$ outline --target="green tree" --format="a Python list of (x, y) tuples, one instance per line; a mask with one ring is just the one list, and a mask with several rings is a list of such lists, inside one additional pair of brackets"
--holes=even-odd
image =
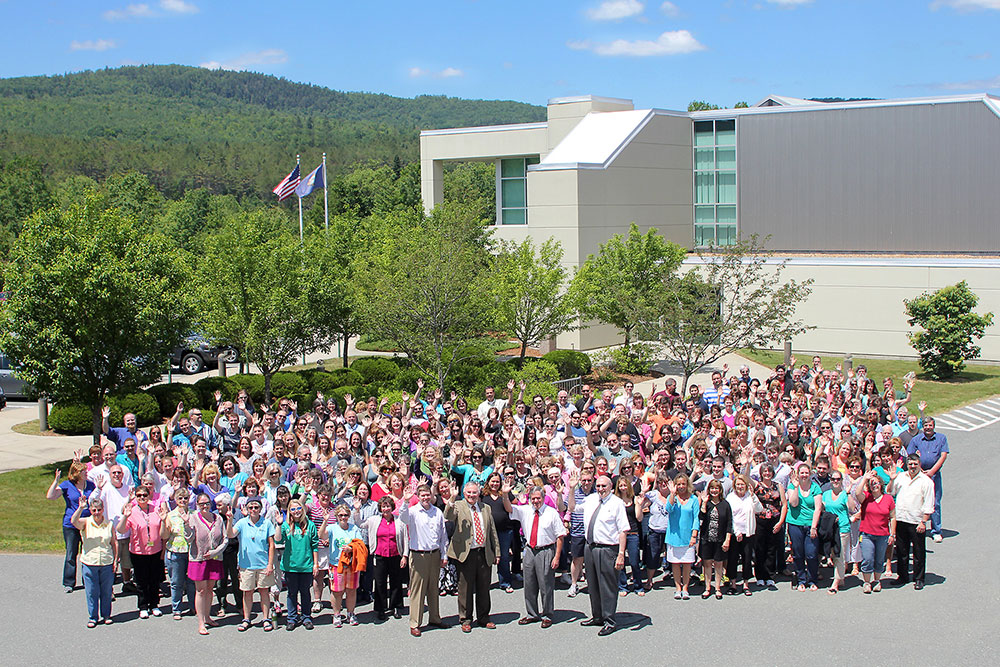
[(92, 195), (65, 211), (54, 207), (30, 217), (14, 246), (4, 275), (8, 294), (0, 321), (0, 339), (3, 349), (21, 365), (21, 377), (57, 402), (80, 402), (92, 410), (95, 440), (100, 428), (102, 406), (110, 391), (138, 387), (159, 379), (168, 355), (189, 329), (188, 308), (180, 289), (188, 276), (184, 259), (163, 235), (144, 232), (141, 223), (117, 209), (105, 209), (100, 198)]
[(292, 364), (301, 354), (328, 349), (334, 340), (340, 316), (339, 282), (328, 280), (327, 254), (317, 239), (311, 239), (302, 247), (288, 228), (283, 214), (277, 208), (241, 214), (230, 220), (221, 231), (207, 239), (204, 255), (199, 264), (197, 286), (199, 323), (213, 340), (235, 347), (247, 361), (256, 364), (263, 376), (265, 400), (271, 401), (271, 377), (284, 366)]
[(496, 258), (489, 283), (493, 291), (498, 330), (508, 334), (520, 342), (520, 360), (525, 358), (527, 348), (573, 328), (577, 319), (566, 287), (567, 271), (562, 264), (563, 250), (560, 242), (550, 239), (536, 249), (530, 237), (518, 244), (506, 243)]
[(749, 108), (749, 104), (745, 101), (738, 101), (734, 106), (734, 108)]
[(634, 330), (642, 323), (642, 316), (651, 306), (654, 295), (678, 269), (687, 252), (679, 245), (667, 241), (653, 228), (642, 234), (637, 225), (632, 222), (628, 235), (615, 234), (607, 243), (602, 245), (596, 255), (591, 254), (574, 277), (570, 289), (571, 297), (584, 316), (617, 327), (624, 337), (624, 348), (628, 351)]
[(425, 217), (418, 213), (399, 213), (387, 218), (366, 242), (367, 252), (356, 256), (356, 280), (367, 292), (359, 305), (366, 333), (380, 339), (393, 341), (413, 362), (418, 369), (436, 379), (442, 390), (453, 367), (462, 361), (480, 354), (482, 349), (474, 343), (493, 328), (487, 270), (491, 248), (490, 233), (472, 212), (455, 203), (446, 203)]
[(44, 177), (41, 164), (35, 158), (16, 156), (6, 160), (0, 159), (0, 256), (5, 256), (11, 245), (20, 232), (22, 223), (34, 212), (47, 208), (55, 202)]
[(909, 326), (919, 326), (922, 330), (907, 334), (912, 346), (918, 351), (921, 368), (935, 379), (946, 379), (964, 370), (966, 360), (977, 358), (981, 352), (980, 347), (974, 344), (974, 339), (981, 338), (993, 321), (993, 313), (978, 315), (972, 312), (980, 298), (972, 292), (964, 280), (954, 285), (945, 287), (933, 293), (926, 292), (911, 300), (903, 300)]
[(717, 248), (712, 255), (699, 253), (700, 263), (682, 275), (670, 275), (654, 293), (655, 297), (641, 314), (645, 328), (656, 332), (669, 358), (677, 362), (683, 374), (682, 395), (690, 377), (701, 368), (738, 349), (763, 347), (789, 339), (813, 328), (794, 318), (795, 307), (811, 294), (812, 279), (801, 282), (793, 280), (781, 281), (787, 261), (775, 262), (756, 235), (734, 245)]
[(699, 100), (694, 100), (689, 103), (687, 110), (689, 112), (708, 110), (717, 110), (721, 108), (717, 105)]
[(486, 224), (493, 224), (497, 216), (496, 201), (496, 168), (493, 162), (462, 162), (444, 172), (443, 189), (444, 201), (458, 202), (472, 210), (476, 216)]

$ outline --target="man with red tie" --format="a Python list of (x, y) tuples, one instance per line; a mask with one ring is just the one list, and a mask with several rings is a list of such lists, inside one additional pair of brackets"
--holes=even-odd
[[(512, 506), (509, 496), (510, 485), (505, 483), (502, 496), (505, 509), (513, 520), (520, 521), (527, 539), (522, 560), (526, 615), (517, 621), (520, 626), (540, 621), (542, 629), (552, 626), (554, 602), (555, 570), (559, 563), (566, 530), (558, 511), (544, 503), (545, 492), (543, 487), (533, 486), (529, 492), (529, 505)], [(541, 615), (538, 609), (539, 595), (542, 603)]]
[(482, 628), (495, 629), (495, 625), (490, 619), (491, 600), (490, 593), (493, 566), (499, 563), (499, 542), (491, 511), (480, 499), (481, 488), (478, 484), (471, 482), (464, 486), (464, 499), (449, 502), (444, 512), (445, 520), (455, 523), (455, 530), (448, 548), (448, 557), (456, 562), (459, 575), (458, 606), (463, 632), (471, 632), (473, 620), (473, 605), (475, 609), (475, 620)]

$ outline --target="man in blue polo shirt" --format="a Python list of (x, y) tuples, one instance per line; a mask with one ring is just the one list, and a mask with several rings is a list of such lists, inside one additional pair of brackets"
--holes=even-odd
[(935, 420), (931, 417), (925, 417), (923, 424), (923, 432), (910, 440), (906, 450), (908, 454), (919, 453), (922, 471), (934, 482), (934, 511), (931, 516), (932, 538), (935, 543), (940, 543), (942, 539), (941, 528), (941, 506), (942, 490), (941, 469), (950, 453), (946, 437), (942, 434), (935, 433)]
[(102, 410), (102, 433), (115, 445), (120, 453), (124, 448), (124, 442), (126, 438), (132, 438), (137, 443), (139, 453), (144, 455), (146, 450), (146, 445), (148, 438), (146, 433), (138, 430), (135, 413), (126, 413), (123, 418), (124, 427), (119, 427), (111, 428), (110, 421), (111, 408), (105, 405)]

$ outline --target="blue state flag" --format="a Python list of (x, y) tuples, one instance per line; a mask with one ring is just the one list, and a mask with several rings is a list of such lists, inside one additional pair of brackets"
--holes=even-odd
[(325, 176), (322, 164), (301, 180), (300, 184), (296, 187), (295, 192), (298, 197), (304, 197), (317, 190), (325, 187)]

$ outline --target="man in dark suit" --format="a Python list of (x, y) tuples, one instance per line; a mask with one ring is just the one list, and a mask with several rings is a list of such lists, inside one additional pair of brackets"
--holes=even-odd
[(455, 523), (455, 530), (448, 549), (448, 557), (456, 561), (459, 575), (458, 606), (463, 632), (471, 632), (474, 604), (476, 621), (479, 625), (488, 629), (495, 629), (495, 625), (490, 619), (490, 588), (493, 566), (499, 562), (499, 542), (491, 511), (480, 499), (480, 486), (471, 482), (464, 487), (464, 499), (448, 503), (445, 512), (445, 519)]

